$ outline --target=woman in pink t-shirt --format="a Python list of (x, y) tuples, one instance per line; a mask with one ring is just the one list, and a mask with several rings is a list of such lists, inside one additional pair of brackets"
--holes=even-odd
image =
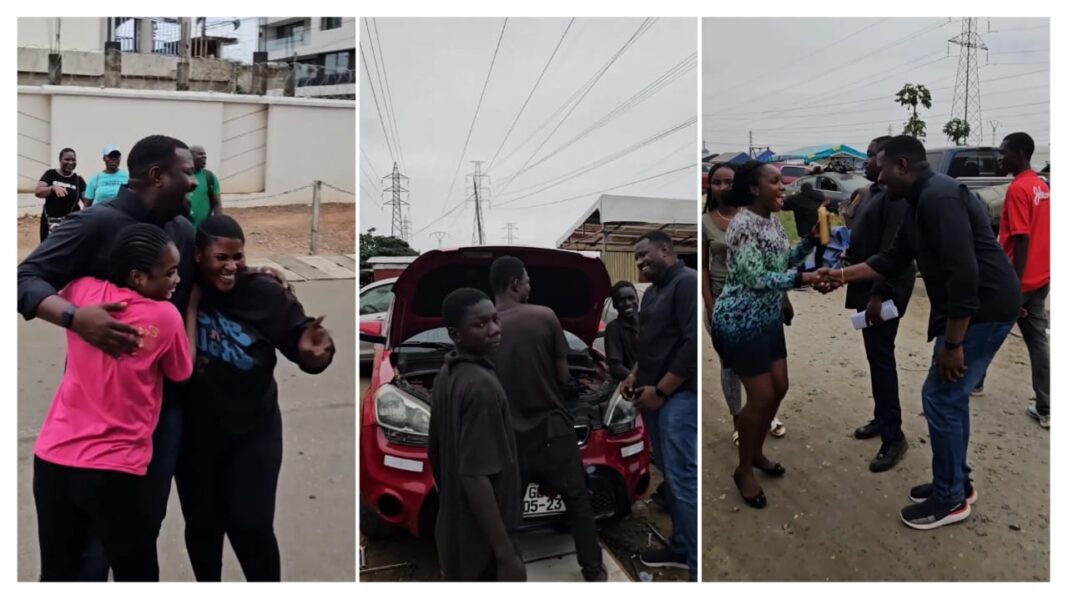
[[(74, 332), (67, 332), (68, 355), (66, 369), (35, 445), (33, 492), (37, 511), (42, 581), (74, 581), (82, 565), (82, 551), (90, 534), (100, 539), (116, 580), (159, 580), (154, 523), (142, 498), (140, 487), (152, 456), (152, 434), (159, 419), (164, 377), (174, 381), (188, 380), (192, 371), (190, 344), (196, 325), (187, 328), (175, 306), (167, 301), (178, 284), (179, 252), (161, 228), (150, 224), (133, 224), (122, 230), (113, 245), (107, 281), (91, 277), (77, 278), (59, 293), (76, 307), (107, 303), (118, 305), (117, 319), (138, 328), (141, 347), (132, 355), (114, 358), (86, 342)], [(197, 299), (192, 297), (189, 310), (195, 314)]]

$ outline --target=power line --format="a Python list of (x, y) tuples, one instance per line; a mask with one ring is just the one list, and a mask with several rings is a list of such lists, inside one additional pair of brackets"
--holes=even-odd
[(493, 165), (518, 122), (556, 55), (573, 24), (575, 20), (573, 17), (568, 23), (560, 38), (544, 66), (510, 126), (488, 165), (487, 170), (491, 170)]
[(503, 38), (509, 18), (505, 18), (502, 24), (501, 30), (489, 66), (474, 114), (461, 153), (446, 199), (446, 203), (451, 198), (458, 175), (463, 162), (470, 139), (478, 117), (484, 97)]
[[(558, 107), (528, 135), (508, 153), (507, 152), (502, 160), (506, 161), (514, 155), (529, 142), (548, 126), (576, 100), (580, 95), (585, 93), (598, 77), (599, 69), (581, 85)], [(646, 19), (639, 27), (640, 32), (650, 19)]]
[(895, 39), (888, 43), (875, 48), (871, 51), (858, 57), (851, 57), (840, 65), (823, 66), (822, 72), (814, 76), (804, 76), (801, 80), (792, 81), (782, 87), (772, 91), (749, 97), (738, 103), (742, 105), (765, 98), (774, 98), (785, 92), (789, 92), (793, 87), (801, 83), (809, 84), (838, 71), (842, 67), (854, 67), (862, 61), (876, 55), (884, 50), (898, 45), (925, 34), (936, 30), (946, 25), (951, 21), (940, 21), (923, 27), (911, 33)]
[(520, 168), (502, 187), (500, 194), (502, 194), (518, 175), (522, 173), (533, 159), (555, 134), (599, 82), (604, 75), (615, 63), (652, 25), (656, 20), (652, 18), (646, 18), (635, 32), (600, 70), (594, 75), (585, 91), (578, 98), (549, 134), (528, 158)]
[[(886, 119), (847, 123), (842, 123), (830, 125), (813, 125), (790, 127), (776, 127), (767, 129), (749, 128), (755, 131), (773, 133), (781, 131), (799, 131), (836, 129), (858, 125), (884, 124)], [(1039, 101), (1041, 102), (1027, 103), (1007, 106), (997, 107), (987, 110), (1006, 110), (1008, 109), (1049, 104), (1049, 101)], [(952, 113), (941, 113), (937, 114), (932, 114), (920, 115), (926, 120), (952, 116)]]
[[(851, 101), (813, 106), (809, 106), (787, 109), (719, 114), (704, 114), (705, 120), (725, 120), (734, 121), (749, 116), (760, 116), (761, 120), (782, 120), (826, 116), (826, 109), (830, 108), (855, 104), (879, 102), (885, 102), (892, 97), (886, 93), (880, 95)], [(992, 92), (984, 92), (984, 97), (1015, 93), (1048, 87), (1048, 83), (1040, 85), (1020, 88), (1016, 87)], [(852, 111), (834, 110), (835, 115), (875, 112), (883, 108), (872, 108)], [(812, 114), (791, 114), (782, 116), (761, 116), (771, 113), (778, 114), (797, 111), (804, 111)], [(929, 88), (931, 92), (951, 90), (955, 87), (951, 85)], [(985, 80), (989, 83), (998, 79)]]
[(576, 195), (570, 197), (548, 202), (529, 205), (506, 208), (500, 210), (520, 210), (534, 208), (539, 208), (564, 203), (573, 200), (594, 195), (598, 195), (621, 188), (666, 176), (688, 170), (696, 171), (697, 166), (694, 162), (679, 168), (659, 173), (655, 175), (635, 180), (600, 190)]
[(368, 79), (368, 85), (371, 91), (378, 117), (390, 156), (391, 161), (395, 162), (396, 160), (382, 114), (378, 99), (374, 87), (373, 83), (370, 78), (371, 74), (367, 65), (366, 56), (361, 43), (360, 46), (360, 54), (362, 63)]
[[(600, 119), (572, 138), (529, 165), (524, 171), (528, 171), (549, 160), (567, 148), (578, 142), (658, 93), (671, 83), (677, 80), (696, 66), (697, 62), (697, 54), (693, 53), (663, 73), (642, 89), (604, 115)], [(519, 172), (512, 176), (517, 177)]]
[[(832, 49), (836, 46), (888, 20), (887, 18), (883, 18), (841, 38), (833, 42), (827, 43), (821, 41), (820, 47), (798, 58), (789, 57), (791, 64), (803, 64), (802, 61), (814, 55), (827, 50)], [(756, 76), (718, 90), (716, 92), (721, 93), (738, 88), (771, 75), (776, 75), (781, 73), (781, 67), (777, 67), (773, 69)], [(725, 23), (731, 23), (727, 19)]]
[(535, 191), (519, 196), (499, 205), (504, 206), (540, 193), (595, 170), (636, 151), (647, 147), (651, 144), (696, 124), (697, 118), (693, 117), (674, 126), (660, 132), (650, 137), (635, 143), (628, 147), (580, 167), (570, 172), (542, 183), (548, 184)]
[[(391, 118), (394, 137), (401, 160), (401, 164), (406, 170), (406, 163), (399, 135), (399, 127), (397, 123), (396, 114), (393, 102), (383, 50), (377, 25), (377, 19), (371, 19), (374, 26), (374, 36), (377, 42), (378, 51), (376, 60), (381, 63), (382, 73), (385, 84), (385, 93), (386, 103), (389, 108), (388, 112)], [(374, 51), (373, 44), (372, 45), (372, 51)]]

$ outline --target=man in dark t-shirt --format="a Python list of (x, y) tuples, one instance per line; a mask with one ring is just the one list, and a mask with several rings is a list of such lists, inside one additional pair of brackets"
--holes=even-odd
[(42, 241), (72, 213), (81, 210), (80, 206), (87, 184), (75, 171), (77, 160), (75, 150), (65, 147), (59, 154), (60, 169), (49, 169), (42, 175), (35, 188), (35, 196), (45, 200), (40, 227), (40, 241)]
[(470, 288), (461, 288), (449, 294), (443, 302), (442, 311), (446, 328), (456, 347), (447, 356), (433, 386), (428, 445), (428, 456), (439, 495), (439, 504), (435, 533), (439, 562), (445, 579), (455, 581), (487, 580), (522, 581), (526, 579), (525, 567), (511, 537), (521, 522), (520, 478), (515, 440), (509, 406), (491, 360), (501, 341), (499, 321), (494, 305), (483, 292)]
[(491, 267), (490, 278), (501, 323), (501, 344), (498, 354), (498, 372), (511, 407), (524, 483), (535, 483), (558, 492), (563, 499), (569, 518), (578, 561), (587, 581), (606, 581), (601, 551), (572, 417), (564, 403), (562, 387), (570, 379), (567, 358), (568, 346), (563, 330), (554, 312), (547, 307), (527, 303), (531, 289), (530, 279), (522, 262), (515, 257), (503, 256), (495, 260)]
[(619, 316), (607, 325), (605, 331), (605, 352), (610, 374), (615, 380), (624, 381), (630, 373), (637, 359), (638, 317), (638, 297), (636, 287), (630, 281), (620, 281), (613, 286), (611, 299)]

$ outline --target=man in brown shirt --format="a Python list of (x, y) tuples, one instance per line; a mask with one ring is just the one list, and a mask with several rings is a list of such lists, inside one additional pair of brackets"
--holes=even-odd
[(572, 418), (564, 403), (562, 387), (570, 379), (567, 359), (568, 345), (562, 328), (554, 312), (547, 307), (527, 303), (531, 289), (530, 279), (522, 262), (515, 257), (503, 256), (492, 262), (490, 277), (501, 325), (501, 343), (497, 356), (497, 371), (511, 408), (523, 481), (556, 491), (563, 499), (569, 517), (578, 560), (585, 578), (590, 581), (605, 581), (606, 577), (592, 509)]
[(439, 493), (439, 504), (435, 533), (439, 562), (445, 579), (455, 581), (488, 580), (525, 581), (525, 567), (511, 537), (521, 522), (520, 480), (515, 441), (508, 404), (491, 361), (501, 339), (496, 310), (487, 295), (476, 289), (462, 288), (449, 294), (443, 302), (443, 317), (456, 349), (449, 353), (434, 383), (429, 427), (428, 456)]

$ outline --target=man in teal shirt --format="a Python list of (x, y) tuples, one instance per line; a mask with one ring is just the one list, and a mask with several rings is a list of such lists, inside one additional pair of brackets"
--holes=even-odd
[(120, 187), (127, 184), (129, 180), (129, 172), (118, 169), (121, 162), (121, 153), (117, 145), (109, 144), (103, 150), (103, 158), (105, 169), (89, 179), (83, 196), (86, 206), (108, 202), (117, 196)]
[(208, 216), (222, 214), (220, 185), (218, 179), (214, 173), (205, 168), (207, 157), (206, 150), (201, 146), (195, 145), (190, 147), (194, 163), (194, 175), (197, 181), (197, 188), (188, 195), (190, 206), (190, 217), (194, 226), (198, 227)]

